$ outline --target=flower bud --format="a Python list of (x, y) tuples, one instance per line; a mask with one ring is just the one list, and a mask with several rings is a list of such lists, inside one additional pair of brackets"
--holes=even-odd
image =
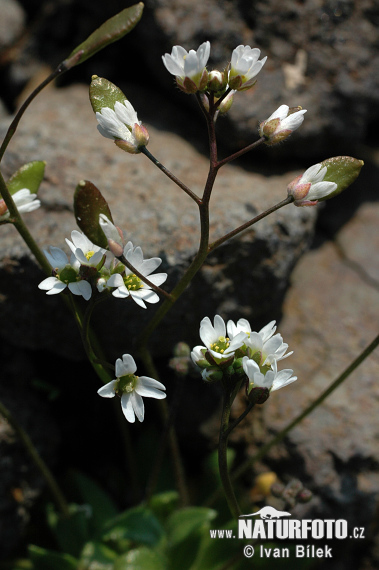
[(208, 382), (214, 382), (219, 381), (221, 380), (223, 376), (223, 372), (221, 371), (219, 367), (215, 366), (216, 367), (210, 367), (202, 371), (202, 379)]
[(118, 147), (127, 152), (133, 154), (139, 153), (142, 146), (146, 146), (149, 140), (149, 136), (146, 128), (142, 126), (133, 107), (121, 90), (115, 85), (106, 79), (93, 75), (90, 89), (90, 100), (98, 122), (98, 130), (104, 137), (112, 139)]
[(270, 395), (270, 392), (268, 388), (258, 387), (253, 387), (250, 391), (248, 395), (249, 402), (254, 402), (254, 404), (262, 404), (266, 402)]
[(214, 70), (208, 73), (208, 81), (207, 90), (215, 93), (220, 95), (225, 91), (227, 84), (227, 77), (225, 73), (217, 70)]
[(307, 112), (300, 107), (289, 108), (287, 105), (281, 105), (268, 119), (260, 124), (259, 131), (260, 136), (266, 138), (265, 144), (271, 146), (284, 140), (295, 130), (300, 127), (304, 119), (304, 114)]
[(339, 156), (331, 158), (312, 166), (305, 171), (304, 174), (297, 177), (289, 184), (287, 189), (288, 195), (294, 197), (294, 205), (299, 206), (314, 206), (320, 201), (329, 199), (337, 195), (349, 186), (357, 178), (364, 163), (360, 160), (350, 157)]

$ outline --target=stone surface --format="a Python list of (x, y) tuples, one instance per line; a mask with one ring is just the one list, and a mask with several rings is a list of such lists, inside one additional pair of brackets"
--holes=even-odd
[[(244, 440), (248, 450), (255, 453), (257, 443), (265, 442), (287, 425), (331, 384), (378, 334), (379, 277), (376, 259), (379, 212), (378, 202), (368, 202), (361, 205), (353, 218), (338, 231), (333, 241), (328, 240), (302, 257), (292, 274), (291, 285), (283, 306), (283, 318), (278, 329), (295, 353), (281, 364), (278, 368), (292, 367), (298, 377), (297, 382), (273, 394), (265, 405), (252, 414), (240, 432), (239, 441)], [(286, 443), (273, 447), (264, 460), (273, 470), (280, 473), (283, 481), (293, 477), (299, 478), (315, 495), (308, 505), (299, 505), (292, 511), (294, 516), (306, 518), (341, 518), (349, 520), (349, 526), (365, 526), (367, 539), (373, 537), (372, 525), (379, 505), (379, 478), (376, 466), (379, 460), (378, 399), (379, 349), (377, 348), (322, 404), (286, 437)], [(348, 564), (351, 556), (359, 556), (360, 545), (349, 543), (335, 558)], [(365, 554), (374, 566), (378, 564), (377, 554), (366, 547)], [(245, 405), (240, 401), (235, 411), (237, 415), (243, 411)]]
[[(303, 2), (271, 0), (232, 2), (225, 0), (194, 0), (190, 6), (186, 0), (150, 0), (145, 3), (143, 19), (131, 33), (67, 75), (63, 81), (87, 81), (93, 72), (105, 76), (124, 87), (142, 83), (148, 86), (155, 97), (161, 93), (174, 104), (190, 109), (193, 99), (173, 89), (173, 78), (163, 67), (161, 56), (176, 44), (183, 45), (186, 49), (195, 48), (203, 41), (210, 40), (212, 45), (209, 67), (224, 67), (230, 59), (232, 50), (239, 44), (257, 46), (268, 59), (255, 88), (236, 100), (228, 117), (219, 124), (224, 146), (238, 148), (255, 140), (257, 123), (268, 117), (280, 104), (299, 105), (308, 110), (304, 124), (290, 145), (261, 153), (268, 167), (272, 156), (320, 160), (336, 154), (354, 154), (356, 146), (375, 135), (379, 112), (378, 85), (379, 69), (377, 29), (379, 14), (376, 0), (365, 0), (358, 3), (351, 0), (307, 0)], [(31, 32), (28, 42), (19, 53), (19, 58), (30, 63), (31, 52), (53, 68), (77, 45), (105, 20), (126, 6), (122, 0), (113, 0), (101, 6), (88, 0), (54, 3), (49, 10), (42, 10), (38, 2), (24, 1), (24, 9), (34, 17), (38, 13), (38, 23)], [(27, 67), (14, 60), (12, 66), (19, 66), (20, 72), (9, 72), (9, 81), (19, 83), (19, 75), (27, 73)], [(190, 115), (175, 127), (183, 131), (192, 129), (194, 118)], [(151, 101), (145, 100), (138, 111), (146, 118), (153, 112)], [(173, 124), (178, 123), (173, 116)]]
[(0, 24), (0, 50), (8, 47), (18, 39), (23, 31), (26, 17), (25, 13), (20, 4), (17, 0), (0, 0), (0, 11), (1, 15)]
[[(65, 247), (64, 240), (75, 227), (72, 209), (73, 192), (80, 179), (91, 180), (104, 194), (110, 205), (116, 223), (125, 230), (127, 237), (142, 247), (146, 256), (162, 255), (164, 270), (168, 271), (167, 289), (171, 289), (196, 252), (199, 241), (199, 219), (196, 205), (142, 155), (134, 156), (121, 152), (111, 141), (100, 136), (96, 130), (96, 121), (89, 104), (87, 90), (83, 85), (47, 92), (34, 102), (11, 143), (4, 162), (8, 175), (26, 161), (41, 159), (47, 160), (46, 176), (39, 193), (44, 207), (26, 216), (27, 224), (42, 248), (52, 245)], [(241, 315), (264, 322), (269, 312), (278, 314), (292, 268), (310, 240), (316, 213), (314, 209), (304, 209), (288, 206), (211, 253), (202, 271), (165, 321), (164, 334), (156, 337), (154, 349), (167, 354), (179, 339), (197, 343), (199, 322), (205, 314), (212, 316), (218, 311), (226, 317)], [(61, 301), (38, 290), (37, 285), (43, 276), (31, 263), (23, 263), (28, 250), (12, 227), (3, 227), (0, 257), (3, 261), (3, 302), (0, 309), (6, 328), (1, 330), (11, 342), (20, 341), (20, 323), (14, 326), (11, 317), (15, 306), (26, 298), (29, 319), (22, 324), (22, 340), (29, 348), (42, 347), (76, 356), (78, 348), (72, 347), (71, 323), (62, 317)], [(285, 197), (287, 184), (295, 176), (295, 172), (268, 178), (247, 173), (234, 164), (222, 168), (211, 199), (211, 240), (218, 238)], [(207, 159), (180, 137), (151, 127), (149, 149), (164, 164), (200, 195), (207, 175)], [(132, 322), (136, 317), (141, 326), (156, 308), (143, 311), (131, 302), (112, 299), (105, 309), (97, 311), (100, 334), (106, 330), (106, 344), (116, 356), (125, 351), (125, 338), (134, 339), (137, 332)], [(58, 344), (55, 335), (57, 319), (46, 319), (46, 314), (53, 310), (59, 317)]]

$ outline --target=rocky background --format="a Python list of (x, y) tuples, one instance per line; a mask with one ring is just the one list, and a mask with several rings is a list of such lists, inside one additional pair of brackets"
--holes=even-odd
[[(287, 183), (312, 164), (334, 155), (351, 155), (366, 161), (358, 181), (341, 196), (314, 209), (287, 207), (215, 251), (151, 343), (166, 383), (174, 387), (166, 361), (178, 339), (197, 345), (200, 318), (220, 313), (225, 319), (245, 316), (257, 329), (275, 317), (280, 331), (295, 353), (284, 365), (293, 367), (300, 381), (275, 395), (233, 435), (234, 445), (248, 455), (284, 426), (333, 381), (377, 334), (379, 299), (378, 233), (379, 101), (379, 8), (375, 0), (219, 1), (150, 0), (145, 3), (144, 18), (131, 34), (64, 76), (58, 85), (47, 88), (30, 106), (4, 158), (1, 168), (7, 177), (28, 160), (46, 160), (46, 176), (39, 193), (44, 207), (28, 215), (26, 222), (42, 247), (62, 245), (74, 228), (72, 193), (81, 178), (93, 181), (108, 199), (114, 218), (134, 243), (142, 246), (146, 256), (161, 255), (171, 288), (196, 251), (198, 240), (198, 214), (191, 201), (142, 156), (125, 155), (97, 133), (96, 122), (88, 101), (88, 86), (92, 73), (109, 78), (123, 89), (150, 130), (149, 151), (196, 192), (200, 193), (207, 173), (207, 143), (204, 121), (192, 98), (173, 88), (173, 79), (164, 68), (160, 56), (177, 43), (189, 50), (210, 39), (212, 45), (209, 69), (225, 67), (233, 48), (241, 43), (259, 47), (268, 58), (255, 88), (237, 96), (229, 115), (218, 122), (220, 154), (224, 156), (255, 140), (257, 125), (283, 103), (308, 109), (303, 126), (284, 144), (252, 153), (221, 170), (213, 193), (211, 235), (219, 237), (285, 197)], [(93, 450), (82, 444), (88, 429), (93, 442), (115, 427), (96, 393), (97, 380), (84, 362), (79, 337), (59, 298), (46, 297), (37, 287), (43, 276), (13, 228), (2, 227), (0, 246), (0, 305), (1, 399), (17, 416), (47, 460), (57, 471), (73, 464), (106, 483), (107, 468), (93, 466)], [(315, 493), (312, 502), (293, 511), (298, 516), (348, 519), (351, 526), (365, 526), (370, 542), (345, 544), (332, 568), (374, 568), (378, 563), (379, 544), (375, 543), (379, 494), (378, 355), (377, 350), (330, 398), (274, 449), (258, 470), (274, 469), (282, 480), (297, 476)], [(99, 24), (133, 2), (0, 0), (0, 131), (4, 134), (14, 111), (32, 88)], [(0, 425), (0, 551), (5, 557), (15, 550), (42, 484), (5, 422)], [(191, 378), (179, 427), (182, 447), (189, 463), (212, 446), (219, 415), (218, 390)], [(136, 333), (132, 321), (142, 324), (153, 314), (115, 299), (95, 315), (96, 326), (111, 360), (128, 350)], [(112, 462), (115, 454), (104, 446), (100, 450)], [(79, 442), (75, 417), (82, 417)], [(243, 408), (243, 401), (236, 403), (236, 416)], [(147, 405), (147, 416), (155, 412)]]

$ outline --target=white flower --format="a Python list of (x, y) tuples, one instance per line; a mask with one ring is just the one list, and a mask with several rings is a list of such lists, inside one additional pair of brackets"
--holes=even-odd
[(319, 163), (312, 166), (305, 171), (303, 175), (296, 178), (287, 186), (288, 194), (295, 198), (294, 204), (297, 206), (312, 206), (316, 204), (318, 200), (324, 199), (334, 192), (337, 188), (337, 183), (323, 180), (327, 172), (327, 167)]
[[(37, 194), (32, 194), (29, 189), (24, 188), (19, 190), (12, 195), (12, 198), (20, 214), (30, 212), (40, 207), (41, 203), (39, 199), (37, 199)], [(0, 221), (6, 220), (10, 215), (4, 200), (0, 198)]]
[[(126, 266), (123, 275), (119, 273), (115, 273), (108, 279), (107, 286), (117, 288), (111, 293), (118, 298), (126, 298), (130, 296), (141, 307), (146, 308), (145, 302), (153, 303), (157, 303), (159, 299), (158, 295), (145, 283), (131, 271)], [(124, 248), (124, 256), (139, 273), (148, 278), (154, 285), (159, 286), (167, 280), (167, 273), (160, 273), (153, 275), (150, 274), (157, 269), (161, 263), (161, 259), (157, 257), (144, 260), (142, 249), (138, 246), (134, 248), (132, 242), (129, 241)]]
[(149, 137), (146, 129), (141, 124), (133, 107), (129, 101), (125, 99), (124, 103), (116, 102), (113, 110), (109, 107), (103, 107), (100, 112), (96, 112), (96, 117), (99, 124), (97, 128), (100, 133), (105, 137), (114, 140), (118, 146), (130, 153), (135, 153), (139, 152), (139, 147), (147, 145)]
[(178, 45), (173, 47), (171, 54), (166, 53), (162, 58), (164, 64), (166, 68), (171, 74), (175, 76), (178, 84), (182, 89), (188, 93), (194, 93), (205, 88), (208, 79), (208, 75), (205, 68), (210, 55), (210, 42), (206, 41), (196, 50), (191, 50), (188, 52), (182, 47)]
[(290, 109), (287, 105), (281, 105), (268, 119), (260, 124), (259, 133), (261, 137), (266, 136), (266, 144), (271, 145), (275, 144), (285, 139), (294, 131), (300, 127), (304, 119), (304, 115), (307, 111), (299, 107), (295, 108), (299, 110)]
[(99, 214), (99, 223), (101, 228), (105, 235), (108, 240), (112, 240), (123, 247), (122, 232), (118, 230), (118, 229), (108, 218), (105, 214)]
[(79, 261), (81, 265), (85, 265), (91, 267), (97, 267), (102, 264), (104, 256), (105, 254), (111, 255), (110, 253), (94, 244), (82, 233), (76, 230), (71, 232), (72, 242), (66, 238), (66, 242), (77, 260)]
[(249, 379), (249, 391), (255, 387), (261, 387), (266, 388), (271, 391), (277, 390), (297, 380), (297, 377), (292, 377), (293, 370), (289, 369), (282, 370), (278, 372), (277, 369), (277, 364), (275, 360), (272, 365), (273, 369), (269, 369), (265, 374), (262, 373), (257, 363), (246, 356), (242, 360), (243, 368)]
[(124, 354), (121, 359), (117, 359), (115, 365), (115, 372), (116, 378), (99, 389), (97, 393), (101, 396), (107, 398), (113, 398), (117, 393), (121, 398), (121, 406), (126, 420), (134, 424), (136, 415), (141, 423), (144, 419), (144, 406), (142, 397), (149, 397), (157, 399), (164, 399), (167, 395), (162, 391), (166, 389), (163, 384), (152, 378), (145, 376), (138, 377), (134, 373), (138, 369), (132, 356), (128, 354)]
[(78, 273), (80, 264), (73, 254), (69, 263), (67, 256), (60, 248), (50, 246), (50, 252), (44, 250), (44, 253), (53, 269), (54, 276), (49, 277), (43, 280), (38, 286), (39, 289), (46, 291), (47, 295), (52, 295), (60, 293), (67, 287), (74, 295), (82, 296), (85, 300), (89, 300), (92, 292), (91, 285), (86, 280), (80, 280)]
[(218, 363), (233, 356), (236, 350), (243, 345), (247, 337), (245, 333), (241, 332), (238, 334), (231, 340), (226, 336), (226, 329), (224, 320), (218, 314), (214, 318), (214, 326), (208, 317), (203, 318), (200, 325), (200, 337), (205, 345), (205, 347), (195, 347), (193, 353), (198, 354), (206, 347), (212, 356), (217, 364)]
[(259, 61), (260, 51), (258, 48), (252, 48), (249, 46), (240, 45), (232, 51), (231, 66), (229, 74), (229, 87), (238, 91), (249, 89), (255, 82), (254, 78), (261, 70), (267, 59), (266, 57)]
[(239, 319), (236, 326), (232, 320), (228, 321), (228, 333), (231, 339), (242, 333), (246, 333), (246, 338), (244, 343), (247, 349), (249, 356), (259, 360), (261, 366), (271, 366), (273, 362), (286, 358), (294, 352), (285, 354), (288, 348), (288, 344), (284, 343), (281, 334), (274, 335), (276, 328), (274, 320), (269, 323), (258, 332), (253, 332), (249, 322), (245, 319)]

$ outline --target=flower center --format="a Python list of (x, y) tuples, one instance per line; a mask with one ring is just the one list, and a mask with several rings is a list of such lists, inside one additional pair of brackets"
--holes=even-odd
[(130, 290), (134, 291), (142, 288), (142, 282), (140, 278), (139, 278), (134, 274), (130, 274), (124, 277), (124, 283), (127, 289)]
[(134, 391), (136, 382), (137, 382), (138, 377), (133, 374), (129, 374), (119, 378), (116, 388), (115, 392), (120, 396), (124, 393), (130, 393)]
[(67, 266), (62, 269), (59, 274), (59, 271), (57, 267), (53, 272), (58, 279), (64, 283), (68, 284), (69, 283), (73, 283), (77, 281), (78, 275), (74, 268), (73, 268), (69, 265), (65, 265)]
[(227, 337), (220, 336), (217, 341), (210, 345), (210, 349), (216, 352), (223, 354), (225, 351), (230, 345), (230, 339)]
[(85, 254), (85, 256), (89, 262), (90, 258), (91, 259), (95, 252), (93, 251), (89, 251)]

